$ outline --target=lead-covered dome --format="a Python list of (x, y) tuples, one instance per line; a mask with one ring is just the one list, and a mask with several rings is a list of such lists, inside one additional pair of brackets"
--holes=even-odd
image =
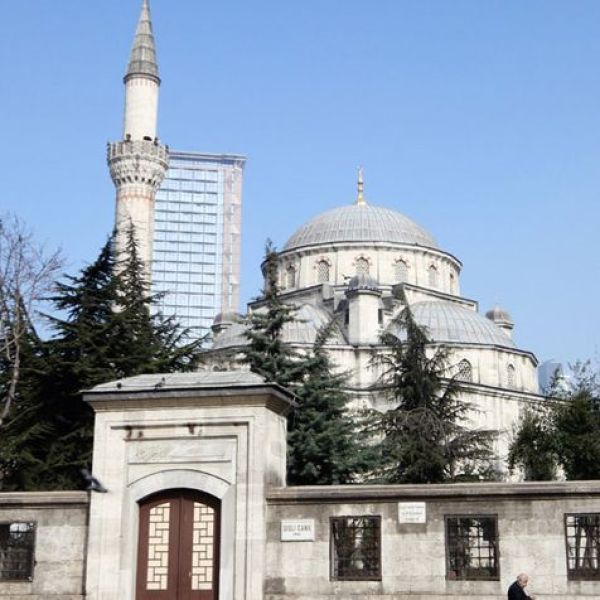
[[(454, 303), (438, 301), (421, 301), (410, 306), (416, 323), (424, 329), (426, 334), (432, 341), (440, 343), (455, 343), (493, 345), (513, 348), (514, 344), (509, 336), (490, 320), (475, 311)], [(393, 322), (388, 331), (396, 335), (396, 326)], [(399, 332), (399, 338), (403, 334)]]
[(384, 242), (398, 244), (416, 245), (433, 248), (437, 248), (437, 243), (426, 231), (410, 219), (402, 214), (390, 209), (362, 203), (345, 206), (333, 209), (316, 216), (303, 225), (290, 237), (283, 250), (289, 250), (307, 246), (318, 245), (337, 242)]

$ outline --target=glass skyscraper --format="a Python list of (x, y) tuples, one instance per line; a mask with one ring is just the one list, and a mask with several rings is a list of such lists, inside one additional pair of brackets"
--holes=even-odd
[(201, 336), (209, 332), (215, 315), (219, 312), (238, 309), (239, 300), (241, 225), (242, 180), (245, 157), (236, 155), (211, 154), (169, 151), (170, 163), (168, 172), (156, 196), (155, 208), (152, 277), (152, 292), (164, 294), (159, 305), (165, 315), (173, 315), (182, 326), (191, 328), (196, 336)]

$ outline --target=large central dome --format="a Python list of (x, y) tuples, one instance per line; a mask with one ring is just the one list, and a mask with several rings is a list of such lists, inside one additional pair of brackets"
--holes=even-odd
[(297, 249), (301, 247), (338, 242), (384, 242), (396, 244), (416, 245), (433, 248), (437, 248), (436, 242), (428, 233), (409, 218), (393, 210), (364, 203), (359, 203), (330, 210), (318, 215), (303, 225), (290, 237), (283, 250)]

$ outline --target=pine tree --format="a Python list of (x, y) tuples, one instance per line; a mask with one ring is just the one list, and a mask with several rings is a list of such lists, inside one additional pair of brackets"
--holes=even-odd
[(391, 333), (383, 333), (382, 343), (388, 346), (387, 352), (380, 353), (374, 363), (382, 369), (379, 385), (395, 407), (385, 412), (372, 414), (370, 428), (379, 439), (380, 465), (374, 474), (378, 480), (390, 483), (434, 483), (491, 477), (491, 443), (494, 432), (486, 430), (474, 430), (466, 426), (471, 405), (458, 399), (459, 385), (454, 379), (445, 377), (448, 354), (444, 348), (436, 348), (429, 357), (427, 351), (431, 342), (414, 320), (411, 310), (407, 305), (395, 322), (402, 334), (403, 341)]
[(349, 483), (371, 466), (369, 459), (370, 448), (365, 444), (347, 409), (348, 397), (345, 391), (346, 375), (335, 374), (330, 359), (324, 346), (337, 324), (333, 321), (319, 332), (311, 352), (303, 358), (304, 376), (300, 385), (295, 388), (298, 405), (289, 423), (288, 440), (288, 483), (292, 485), (325, 485)]
[[(18, 470), (6, 468), (6, 464), (0, 464), (5, 473), (5, 485), (22, 489), (64, 489), (81, 487), (80, 469), (90, 466), (93, 430), (93, 412), (82, 399), (81, 391), (107, 381), (148, 372), (169, 372), (193, 369), (201, 358), (201, 340), (186, 342), (187, 332), (172, 321), (152, 312), (155, 299), (148, 291), (143, 263), (139, 258), (132, 226), (128, 233), (128, 245), (124, 258), (117, 265), (112, 252), (112, 239), (107, 242), (96, 261), (75, 277), (69, 277), (57, 286), (57, 292), (51, 300), (61, 317), (48, 317), (54, 332), (52, 339), (41, 343), (36, 355), (37, 367), (29, 370), (29, 376), (24, 384), (24, 401), (40, 424), (35, 443), (22, 448), (28, 455)], [(17, 418), (6, 429), (3, 444), (20, 443), (22, 426)]]
[(301, 376), (303, 367), (296, 352), (283, 339), (283, 332), (285, 325), (294, 321), (295, 306), (282, 302), (278, 278), (278, 254), (269, 239), (266, 246), (263, 268), (265, 283), (261, 298), (261, 306), (252, 312), (248, 318), (248, 328), (245, 334), (249, 341), (243, 350), (243, 361), (249, 365), (252, 371), (264, 377), (266, 381), (278, 383), (284, 387), (293, 388), (298, 382)]

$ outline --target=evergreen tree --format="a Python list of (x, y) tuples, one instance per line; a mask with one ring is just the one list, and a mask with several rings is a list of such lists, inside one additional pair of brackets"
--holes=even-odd
[(435, 483), (473, 479), (488, 478), (492, 475), (491, 462), (491, 443), (494, 432), (487, 430), (474, 430), (468, 427), (469, 404), (458, 399), (459, 386), (454, 379), (445, 377), (448, 354), (444, 348), (436, 348), (429, 357), (427, 350), (431, 343), (425, 333), (415, 322), (410, 309), (407, 305), (395, 322), (403, 341), (391, 333), (383, 333), (382, 340), (388, 351), (380, 354), (373, 362), (382, 369), (379, 386), (395, 406), (384, 413), (372, 413), (370, 429), (379, 439), (380, 465), (374, 474), (378, 480), (390, 483)]
[[(81, 391), (103, 382), (148, 372), (168, 372), (192, 369), (199, 363), (201, 341), (185, 342), (187, 333), (172, 321), (152, 312), (154, 297), (149, 294), (143, 263), (139, 258), (133, 230), (131, 226), (125, 255), (117, 266), (112, 250), (112, 239), (107, 242), (96, 261), (75, 277), (69, 277), (57, 286), (57, 291), (51, 301), (62, 317), (48, 317), (55, 334), (51, 340), (41, 343), (36, 355), (38, 367), (29, 371), (24, 400), (40, 423), (35, 444), (27, 446), (28, 457), (18, 469), (11, 469), (3, 462), (0, 467), (5, 473), (5, 485), (21, 489), (64, 489), (81, 487), (80, 469), (90, 465), (93, 433), (93, 412), (81, 398)], [(9, 448), (20, 440), (19, 419), (15, 419), (6, 429), (2, 446)]]
[(362, 442), (362, 436), (353, 423), (346, 407), (349, 398), (345, 392), (346, 376), (333, 373), (333, 367), (324, 346), (337, 324), (333, 321), (320, 331), (311, 352), (303, 358), (304, 377), (295, 390), (298, 405), (289, 423), (288, 440), (288, 483), (292, 485), (325, 485), (351, 483), (356, 476), (370, 467), (369, 457), (370, 447)]
[(248, 318), (248, 328), (245, 334), (249, 341), (243, 350), (243, 361), (249, 365), (252, 371), (264, 377), (266, 381), (278, 383), (285, 387), (292, 388), (298, 383), (302, 373), (303, 367), (296, 352), (283, 339), (283, 332), (285, 325), (294, 321), (295, 306), (282, 302), (278, 278), (278, 254), (269, 239), (266, 246), (263, 270), (265, 283), (261, 298), (261, 306), (252, 312)]

